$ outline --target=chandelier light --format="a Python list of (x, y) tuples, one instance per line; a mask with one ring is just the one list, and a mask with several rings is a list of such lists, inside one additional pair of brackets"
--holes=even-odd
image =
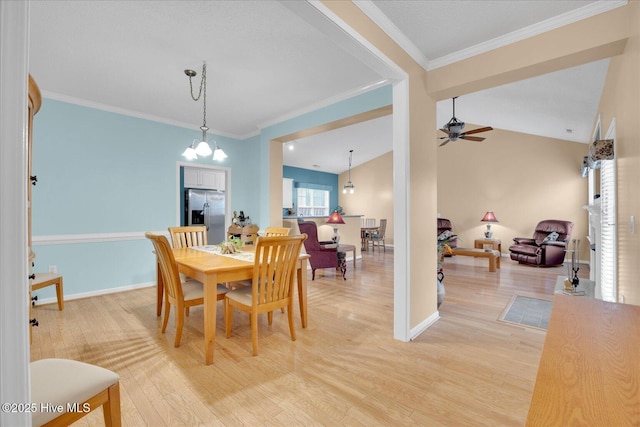
[(202, 75), (198, 95), (195, 97), (193, 91), (192, 78), (197, 75), (196, 71), (189, 69), (184, 70), (184, 73), (189, 77), (190, 93), (193, 100), (197, 102), (202, 95), (203, 101), (203, 123), (200, 129), (202, 133), (202, 137), (199, 142), (196, 138), (185, 150), (182, 154), (187, 160), (194, 160), (200, 157), (207, 157), (213, 154), (213, 159), (219, 161), (223, 160), (228, 157), (218, 145), (214, 138), (213, 142), (215, 149), (213, 151), (207, 140), (207, 132), (209, 129), (206, 124), (206, 62), (204, 62), (202, 68)]
[(355, 190), (355, 185), (351, 182), (350, 169), (351, 171), (352, 157), (353, 150), (354, 149), (350, 150), (349, 161), (349, 168), (348, 183), (343, 186), (343, 194), (345, 194), (348, 192), (352, 194), (353, 194)]

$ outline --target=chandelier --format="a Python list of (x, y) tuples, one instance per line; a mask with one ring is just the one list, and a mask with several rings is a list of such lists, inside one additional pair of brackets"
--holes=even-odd
[(194, 139), (190, 146), (186, 148), (182, 155), (189, 160), (194, 160), (200, 157), (206, 157), (213, 154), (213, 159), (219, 161), (224, 160), (227, 156), (214, 139), (213, 142), (215, 148), (213, 151), (207, 141), (207, 134), (208, 128), (206, 124), (206, 62), (204, 62), (202, 68), (202, 75), (198, 95), (195, 97), (193, 91), (192, 78), (197, 75), (196, 71), (189, 69), (184, 70), (184, 72), (189, 78), (190, 91), (192, 99), (197, 102), (202, 95), (203, 101), (203, 123), (200, 129), (202, 133), (202, 137), (200, 141)]
[(348, 192), (352, 194), (353, 194), (355, 190), (355, 185), (351, 182), (350, 169), (351, 171), (352, 157), (353, 150), (354, 149), (350, 150), (349, 161), (349, 168), (348, 183), (343, 186), (343, 194), (345, 194)]

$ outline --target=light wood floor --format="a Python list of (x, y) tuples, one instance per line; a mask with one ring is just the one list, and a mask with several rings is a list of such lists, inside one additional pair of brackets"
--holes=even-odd
[[(511, 325), (496, 321), (514, 294), (552, 298), (556, 276), (566, 274), (566, 268), (539, 268), (520, 266), (504, 257), (500, 271), (489, 273), (486, 259), (455, 257), (444, 260), (446, 296), (440, 310), (441, 319), (410, 344), (392, 339), (393, 303), (393, 250), (384, 253), (365, 253), (355, 272), (350, 261), (346, 282), (331, 270), (318, 271), (314, 282), (309, 279), (309, 328), (302, 329), (296, 307), (296, 342), (290, 340), (285, 313), (275, 312), (272, 327), (268, 326), (264, 315), (259, 321), (260, 356), (252, 357), (248, 315), (236, 311), (232, 338), (225, 339), (221, 309), (219, 313), (214, 365), (203, 365), (203, 319), (201, 307), (192, 308), (186, 323), (180, 348), (173, 348), (175, 322), (172, 315), (166, 335), (160, 332), (161, 318), (155, 316), (155, 288), (151, 288), (66, 302), (63, 313), (53, 303), (33, 309), (41, 325), (33, 330), (32, 360), (53, 357), (76, 359), (108, 368), (120, 374), (123, 426), (267, 425), (432, 426), (522, 426), (525, 422), (545, 335), (543, 331)], [(100, 409), (79, 421), (78, 425), (104, 425)], [(589, 272), (583, 267), (579, 275), (587, 278)]]

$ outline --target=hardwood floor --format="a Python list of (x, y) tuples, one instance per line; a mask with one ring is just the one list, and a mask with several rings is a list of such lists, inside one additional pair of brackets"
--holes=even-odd
[[(155, 316), (155, 288), (144, 289), (66, 302), (64, 311), (59, 312), (55, 303), (33, 309), (41, 325), (33, 330), (32, 360), (51, 357), (68, 358), (96, 364), (117, 372), (121, 377), (121, 398), (123, 426), (266, 425), (335, 425), (522, 426), (525, 422), (545, 335), (543, 331), (511, 325), (496, 320), (514, 294), (552, 298), (556, 277), (567, 273), (564, 267), (543, 269), (518, 265), (505, 257), (497, 273), (489, 273), (486, 260), (466, 257), (446, 258), (444, 266), (446, 295), (440, 310), (441, 319), (409, 344), (393, 340), (393, 250), (388, 248), (386, 253), (365, 253), (355, 272), (348, 261), (347, 281), (330, 269), (317, 272), (315, 281), (309, 280), (309, 327), (302, 330), (296, 306), (296, 342), (290, 341), (286, 314), (275, 312), (272, 326), (268, 326), (265, 315), (259, 319), (259, 356), (252, 357), (248, 316), (235, 312), (232, 338), (225, 339), (221, 308), (218, 312), (214, 365), (204, 366), (202, 306), (191, 308), (191, 316), (187, 317), (180, 348), (173, 348), (175, 325), (173, 312), (165, 335), (160, 332), (161, 318)], [(104, 425), (100, 409), (79, 421), (77, 425)], [(579, 276), (589, 276), (583, 265)]]

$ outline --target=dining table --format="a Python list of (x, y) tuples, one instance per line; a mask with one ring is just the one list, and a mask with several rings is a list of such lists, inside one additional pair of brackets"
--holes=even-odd
[(368, 234), (379, 230), (379, 227), (367, 227), (363, 226), (362, 228), (361, 226), (361, 250), (368, 251), (367, 238)]
[[(204, 327), (205, 365), (213, 364), (217, 310), (217, 284), (252, 279), (254, 263), (251, 256), (255, 249), (255, 245), (244, 245), (236, 256), (223, 255), (212, 250), (208, 251), (204, 248), (176, 248), (172, 250), (180, 273), (203, 283), (204, 289)], [(297, 268), (297, 287), (302, 327), (307, 328), (307, 266), (309, 255), (305, 253), (301, 253), (298, 259)], [(157, 314), (161, 313), (164, 288), (161, 274), (157, 274)]]

